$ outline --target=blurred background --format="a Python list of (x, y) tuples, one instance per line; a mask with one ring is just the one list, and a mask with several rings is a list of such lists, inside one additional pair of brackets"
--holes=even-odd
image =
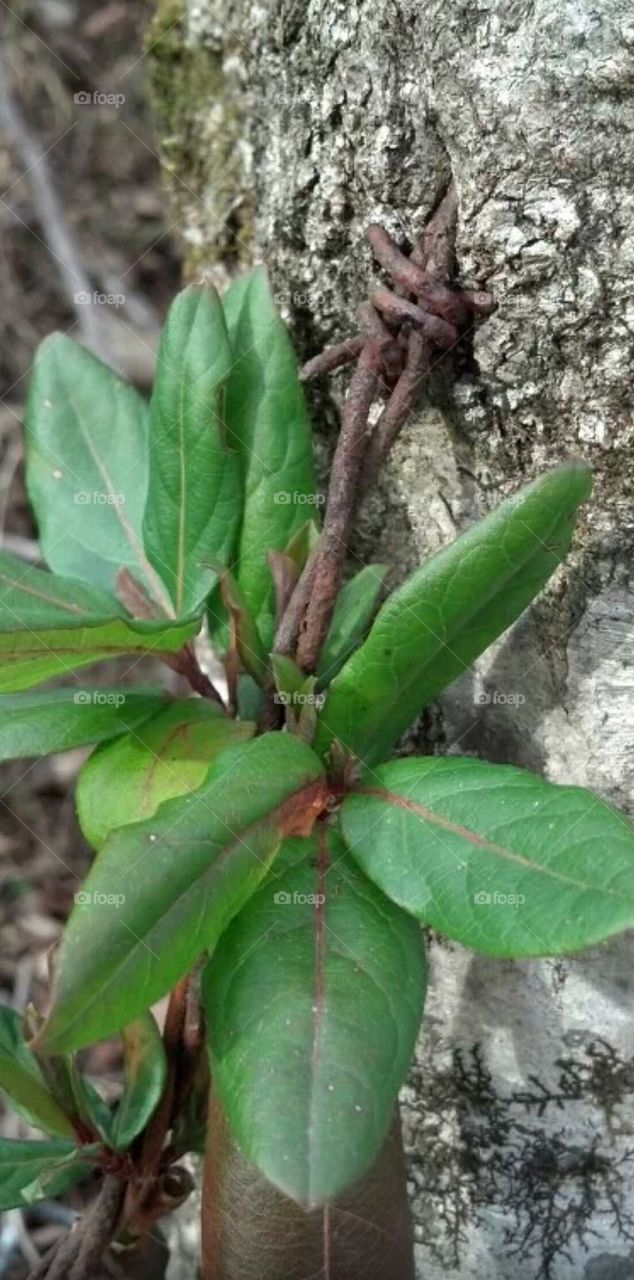
[[(23, 474), (23, 415), (34, 351), (42, 338), (57, 328), (73, 336), (145, 391), (151, 383), (158, 336), (165, 310), (179, 280), (179, 261), (171, 235), (150, 104), (146, 35), (153, 12), (152, 3), (90, 0), (0, 0), (0, 544), (32, 562), (38, 562), (37, 532), (25, 497)], [(31, 998), (40, 1004), (47, 982), (49, 958), (90, 857), (74, 818), (74, 782), (84, 749), (38, 761), (18, 761), (0, 766), (0, 1002), (22, 1009)], [(0, 1280), (22, 1280), (35, 1256), (67, 1228), (71, 1207), (48, 1205), (23, 1217), (17, 1210), (0, 1216)], [(117, 1073), (116, 1047), (94, 1049), (89, 1066), (107, 1093)], [(8, 1113), (0, 1115), (0, 1131), (7, 1137), (27, 1137), (27, 1126)], [(127, 680), (124, 663), (118, 673), (111, 664), (101, 673), (92, 667), (90, 675), (107, 683)], [(136, 668), (131, 681), (157, 672)]]

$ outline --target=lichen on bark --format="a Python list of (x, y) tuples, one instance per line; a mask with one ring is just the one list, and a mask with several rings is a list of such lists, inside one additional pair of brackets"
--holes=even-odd
[(225, 41), (221, 27), (200, 40), (192, 29), (192, 19), (184, 0), (160, 0), (147, 39), (151, 70), (150, 85), (157, 118), (161, 160), (173, 213), (171, 231), (182, 244), (186, 278), (193, 280), (208, 272), (224, 284), (228, 274), (249, 260), (252, 232), (251, 155), (244, 118), (245, 99), (241, 81), (242, 69), (239, 41)]

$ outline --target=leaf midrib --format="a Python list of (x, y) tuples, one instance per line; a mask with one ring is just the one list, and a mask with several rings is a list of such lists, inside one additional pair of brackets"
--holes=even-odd
[[(114, 512), (137, 563), (152, 584), (156, 599), (169, 617), (174, 617), (175, 613), (156, 571), (145, 555), (142, 543), (124, 512), (121, 503), (113, 502)], [(81, 414), (78, 410), (71, 394), (69, 398), (80, 433), (110, 496), (117, 497), (108, 471), (94, 447), (91, 439), (85, 428)]]
[(53, 596), (49, 596), (44, 592), (30, 586), (21, 579), (12, 578), (7, 574), (0, 572), (0, 581), (8, 583), (10, 587), (40, 600), (51, 605), (75, 614), (88, 617), (92, 616), (87, 608), (83, 608), (78, 604)]
[[(597, 886), (565, 875), (544, 864), (534, 862), (528, 858), (492, 841), (438, 813), (417, 801), (397, 794), (386, 788), (363, 788), (355, 794), (372, 796), (385, 801), (391, 805), (405, 810), (425, 821), (465, 840), (476, 847), (524, 867), (528, 871), (546, 876), (558, 882), (586, 892), (597, 893)], [(602, 885), (599, 891), (627, 904), (629, 899)]]

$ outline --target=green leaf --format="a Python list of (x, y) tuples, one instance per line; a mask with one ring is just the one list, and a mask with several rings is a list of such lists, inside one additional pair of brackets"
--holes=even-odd
[(167, 696), (160, 688), (144, 690), (125, 688), (91, 687), (78, 692), (68, 688), (0, 696), (0, 760), (45, 755), (65, 751), (84, 744), (112, 739), (138, 726), (166, 705)]
[(112, 1141), (116, 1149), (126, 1149), (144, 1128), (151, 1117), (163, 1093), (167, 1071), (167, 1064), (161, 1036), (155, 1018), (147, 1011), (122, 1031), (124, 1054), (124, 1090), (115, 1114), (112, 1127)]
[(235, 546), (241, 514), (242, 492), (240, 461), (233, 440), (224, 423), (223, 387), (233, 362), (221, 303), (214, 289), (190, 287), (178, 294), (169, 311), (162, 335), (150, 412), (150, 477), (147, 503), (143, 523), (144, 542), (149, 559), (165, 584), (178, 616), (200, 606), (217, 577), (210, 561), (226, 563)]
[(315, 519), (311, 518), (296, 528), (284, 550), (284, 554), (292, 561), (296, 568), (298, 576), (304, 568), (310, 555), (316, 548), (320, 534), (319, 527)]
[(318, 725), (315, 748), (324, 754), (336, 739), (351, 753), (372, 764), (384, 758), (415, 716), (463, 671), (521, 614), (568, 552), (576, 507), (589, 496), (591, 482), (588, 467), (572, 462), (544, 476), (522, 490), (421, 567), (383, 604), (365, 642), (350, 658), (332, 684)]
[(341, 811), (342, 830), (349, 849), (365, 872), (391, 899), (439, 931), (477, 951), (499, 956), (553, 955), (586, 948), (634, 925), (634, 830), (627, 820), (590, 792), (577, 787), (553, 785), (520, 768), (487, 764), (470, 758), (404, 758), (367, 773), (360, 791), (347, 797)]
[(90, 757), (80, 772), (76, 794), (79, 822), (85, 837), (98, 850), (113, 829), (151, 817), (165, 800), (196, 790), (206, 778), (211, 760), (227, 747), (251, 738), (256, 727), (251, 723), (228, 720), (217, 704), (198, 698), (176, 701), (132, 732), (97, 749)]
[(148, 484), (148, 405), (145, 399), (94, 356), (62, 333), (54, 333), (42, 342), (36, 355), (26, 414), (27, 488), (38, 521), (40, 543), (47, 562), (53, 571), (114, 591), (118, 571), (125, 566), (142, 581), (158, 603), (170, 612), (169, 598), (143, 551), (141, 528)]
[(331, 681), (360, 642), (370, 623), (388, 570), (388, 565), (372, 564), (365, 567), (342, 587), (338, 597), (330, 626), (318, 665), (318, 687), (322, 688)]
[(276, 689), (281, 701), (287, 704), (291, 704), (296, 696), (301, 693), (306, 681), (306, 675), (293, 659), (285, 655), (277, 654), (271, 654), (271, 665), (274, 677)]
[(220, 585), (222, 599), (229, 618), (236, 651), (244, 672), (250, 675), (263, 688), (267, 686), (270, 675), (266, 652), (263, 646), (255, 623), (234, 575), (225, 569), (221, 574)]
[(9, 1099), (12, 1107), (33, 1126), (55, 1136), (72, 1137), (74, 1133), (72, 1122), (49, 1092), (37, 1060), (25, 1042), (20, 1014), (8, 1007), (0, 1005), (0, 1089)]
[(40, 1200), (60, 1194), (90, 1168), (90, 1156), (94, 1155), (97, 1147), (79, 1148), (70, 1142), (58, 1141), (19, 1141), (0, 1139), (0, 1211), (30, 1205)]
[(265, 703), (263, 692), (250, 675), (244, 674), (238, 677), (237, 690), (237, 705), (239, 717), (243, 720), (252, 720), (257, 722), (263, 710)]
[(265, 271), (260, 267), (235, 281), (223, 299), (234, 362), (227, 387), (226, 414), (229, 433), (239, 452), (244, 480), (245, 504), (234, 570), (245, 600), (257, 623), (265, 650), (271, 649), (275, 626), (275, 600), (266, 552), (284, 549), (292, 536), (305, 522), (315, 501), (315, 484), (311, 442), (311, 429), (295, 355), (285, 326), (276, 308)]
[(292, 659), (284, 655), (271, 654), (271, 664), (276, 688), (275, 701), (284, 706), (285, 723), (290, 732), (297, 734), (310, 744), (314, 736), (318, 709), (323, 703), (323, 694), (317, 693), (317, 680), (315, 676), (307, 676)]
[(196, 635), (199, 628), (198, 620), (188, 620), (175, 624), (166, 620), (144, 621), (130, 619), (117, 600), (97, 588), (88, 587), (75, 580), (60, 577), (26, 565), (10, 553), (0, 552), (0, 692), (22, 690), (49, 678), (63, 676), (79, 667), (105, 659), (143, 651), (178, 651), (188, 639)]
[(39, 1038), (39, 1050), (59, 1053), (116, 1033), (165, 994), (206, 949), (212, 949), (227, 924), (248, 899), (268, 869), (284, 835), (309, 828), (326, 800), (322, 766), (309, 748), (295, 738), (274, 732), (224, 751), (215, 759), (202, 786), (194, 793), (166, 801), (151, 819), (113, 831), (96, 859), (67, 926), (62, 945), (58, 985), (51, 1014)]
[(112, 1146), (111, 1134), (113, 1117), (111, 1108), (98, 1090), (86, 1076), (80, 1071), (75, 1056), (68, 1056), (66, 1063), (69, 1084), (75, 1104), (76, 1112), (82, 1123), (88, 1127), (91, 1133), (97, 1134), (107, 1145)]
[(214, 1084), (238, 1146), (275, 1186), (309, 1210), (326, 1203), (359, 1177), (374, 1158), (389, 1128), (396, 1094), (409, 1065), (421, 1018), (425, 984), (425, 964), (420, 929), (358, 873), (334, 831), (319, 850), (317, 839), (286, 841), (273, 871), (225, 933), (204, 974), (204, 997)]

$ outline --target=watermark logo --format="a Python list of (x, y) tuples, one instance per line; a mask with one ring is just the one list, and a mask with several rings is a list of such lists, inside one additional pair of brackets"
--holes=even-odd
[(124, 704), (126, 700), (126, 695), (120, 692), (95, 691), (79, 690), (73, 696), (73, 700), (76, 705), (105, 705), (118, 707)]
[(117, 909), (125, 903), (125, 895), (119, 894), (108, 894), (97, 891), (94, 892), (82, 890), (74, 894), (74, 902), (78, 905), (107, 906), (111, 906)]
[(274, 503), (278, 505), (291, 505), (324, 506), (326, 499), (324, 494), (309, 494), (302, 492), (277, 491), (273, 496)]
[(303, 692), (290, 693), (282, 691), (274, 694), (274, 701), (277, 705), (290, 706), (295, 706), (314, 705), (318, 710), (323, 707), (325, 700), (325, 693), (301, 693)]
[(504, 894), (497, 891), (493, 893), (481, 890), (473, 894), (473, 903), (478, 906), (498, 906), (520, 906), (524, 904), (526, 900), (525, 895), (514, 893)]
[(512, 692), (506, 693), (500, 690), (484, 691), (479, 694), (477, 700), (480, 705), (497, 705), (520, 706), (525, 704), (526, 699), (524, 694), (516, 692)]
[(116, 309), (124, 305), (126, 299), (126, 295), (122, 293), (104, 293), (97, 290), (90, 292), (85, 289), (74, 294), (73, 298), (75, 305), (92, 305), (111, 306)]
[(325, 894), (304, 894), (296, 892), (279, 891), (274, 894), (273, 900), (276, 905), (323, 905), (325, 902)]
[(113, 106), (118, 109), (125, 103), (125, 95), (120, 93), (107, 93), (96, 90), (91, 91), (85, 90), (75, 92), (73, 100), (76, 105), (85, 106), (89, 105), (104, 106)]
[(74, 494), (73, 499), (74, 503), (80, 505), (97, 505), (120, 506), (124, 504), (126, 500), (124, 494), (117, 494), (105, 493), (97, 491), (79, 491)]
[(308, 306), (311, 301), (310, 295), (306, 293), (291, 291), (281, 291), (273, 294), (273, 299), (276, 305), (280, 307), (287, 305), (292, 306)]

